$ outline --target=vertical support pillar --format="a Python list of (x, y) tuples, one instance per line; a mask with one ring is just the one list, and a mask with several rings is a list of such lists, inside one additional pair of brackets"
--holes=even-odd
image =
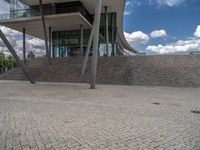
[(97, 65), (97, 54), (99, 42), (99, 34), (100, 22), (101, 12), (102, 0), (96, 0), (95, 15), (94, 21), (95, 27), (94, 35), (93, 44), (93, 48), (92, 61), (91, 68), (92, 66), (91, 71), (91, 89), (95, 89), (96, 81)]
[(109, 55), (109, 32), (108, 25), (109, 27), (108, 20), (108, 13), (107, 6), (105, 6), (105, 13), (106, 27), (106, 52), (108, 57)]
[(46, 51), (46, 55), (48, 59), (48, 60), (50, 64), (49, 50), (48, 46), (48, 42), (47, 33), (45, 20), (44, 15), (43, 7), (42, 0), (39, 0), (40, 6), (40, 11), (42, 19), (43, 28), (45, 41)]
[(49, 27), (49, 57), (52, 57), (52, 29), (53, 28)]
[(81, 60), (83, 57), (83, 52), (84, 54), (83, 49), (83, 25), (80, 25), (80, 50)]
[(112, 16), (112, 51), (111, 55), (114, 56), (115, 56), (115, 49), (116, 37), (117, 31), (116, 33), (116, 29), (115, 25), (116, 27), (116, 22), (113, 15)]
[(90, 34), (87, 47), (84, 59), (82, 67), (81, 75), (83, 76), (85, 72), (87, 65), (89, 55), (92, 43), (94, 35), (95, 28), (95, 24), (94, 22), (90, 33)]
[(23, 61), (25, 65), (26, 63), (26, 32), (25, 34), (26, 31), (24, 27), (23, 29)]

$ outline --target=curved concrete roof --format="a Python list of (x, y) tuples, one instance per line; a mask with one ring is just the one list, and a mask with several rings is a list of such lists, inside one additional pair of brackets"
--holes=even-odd
[(131, 46), (130, 45), (127, 41), (124, 34), (123, 29), (123, 20), (124, 14), (125, 4), (126, 0), (124, 0), (124, 4), (121, 6), (123, 6), (123, 10), (121, 14), (121, 15), (118, 16), (117, 24), (118, 28), (118, 33), (117, 31), (118, 37), (120, 39), (117, 39), (121, 41), (120, 42), (123, 46), (124, 48), (133, 52), (137, 53), (137, 51)]

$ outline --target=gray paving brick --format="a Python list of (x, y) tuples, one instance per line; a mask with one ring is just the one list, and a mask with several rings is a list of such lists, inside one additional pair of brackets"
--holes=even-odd
[[(167, 149), (171, 150), (175, 149), (188, 150), (192, 149), (196, 150), (200, 150), (200, 115), (191, 113), (191, 110), (200, 110), (200, 103), (199, 99), (200, 95), (199, 88), (142, 87), (138, 86), (131, 87), (127, 86), (98, 85), (96, 90), (91, 90), (87, 89), (88, 85), (82, 84), (67, 84), (39, 83), (32, 85), (26, 82), (6, 81), (0, 81), (0, 149), (21, 149), (25, 150), (34, 149), (44, 150), (48, 149), (59, 150), (85, 150), (155, 150)], [(154, 105), (153, 102), (159, 102), (161, 105)]]

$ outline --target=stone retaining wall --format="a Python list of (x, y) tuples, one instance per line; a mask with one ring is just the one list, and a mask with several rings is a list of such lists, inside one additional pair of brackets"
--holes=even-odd
[[(97, 83), (104, 84), (112, 84), (135, 85), (163, 86), (200, 86), (200, 56), (196, 55), (192, 56), (144, 56), (122, 57), (108, 57), (110, 58), (103, 57), (99, 58), (98, 63), (97, 79)], [(89, 82), (90, 76), (90, 65), (88, 65), (85, 76), (80, 77), (81, 65), (82, 62), (80, 58), (53, 58), (52, 61), (52, 65), (48, 65), (47, 60), (45, 59), (36, 59), (29, 61), (28, 68), (32, 75), (37, 81), (66, 82)], [(0, 79), (25, 80), (26, 79), (19, 67), (7, 73), (0, 77)]]

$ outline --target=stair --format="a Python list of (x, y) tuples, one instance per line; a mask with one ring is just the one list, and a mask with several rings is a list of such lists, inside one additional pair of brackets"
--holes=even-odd
[[(117, 57), (102, 57), (98, 58), (97, 77), (97, 84), (107, 84), (130, 85), (160, 86), (185, 86), (200, 87), (200, 56), (140, 56), (126, 57), (121, 56)], [(89, 83), (90, 79), (90, 67), (91, 57), (88, 62), (85, 75), (82, 77), (80, 76), (81, 72), (81, 68), (82, 62), (78, 56), (73, 58), (51, 58), (52, 65), (49, 65), (47, 59), (44, 58), (34, 59), (28, 62), (27, 66), (28, 70), (32, 76), (36, 81), (51, 82), (62, 82), (85, 83)], [(9, 71), (0, 77), (1, 80), (27, 80), (20, 68), (16, 68)]]
[[(91, 66), (90, 65), (91, 59), (90, 57), (88, 62), (89, 62), (87, 66), (85, 75), (82, 77), (80, 76), (81, 72), (82, 62), (80, 58), (76, 57), (72, 58), (52, 58), (51, 61), (51, 65), (49, 65), (47, 59), (43, 58), (38, 59), (34, 59), (28, 62), (27, 67), (27, 68), (31, 75), (36, 81), (53, 82), (63, 82), (84, 83), (89, 83), (90, 77), (90, 70)], [(107, 57), (102, 57), (98, 59), (97, 81), (97, 83), (104, 84), (126, 84), (126, 78), (125, 74), (126, 66), (126, 62), (127, 58), (125, 57), (113, 57), (105, 58)], [(11, 71), (10, 71), (3, 75), (0, 79), (13, 80), (26, 80), (25, 76), (20, 68), (16, 68)], [(120, 58), (120, 62), (119, 64), (119, 60)]]

